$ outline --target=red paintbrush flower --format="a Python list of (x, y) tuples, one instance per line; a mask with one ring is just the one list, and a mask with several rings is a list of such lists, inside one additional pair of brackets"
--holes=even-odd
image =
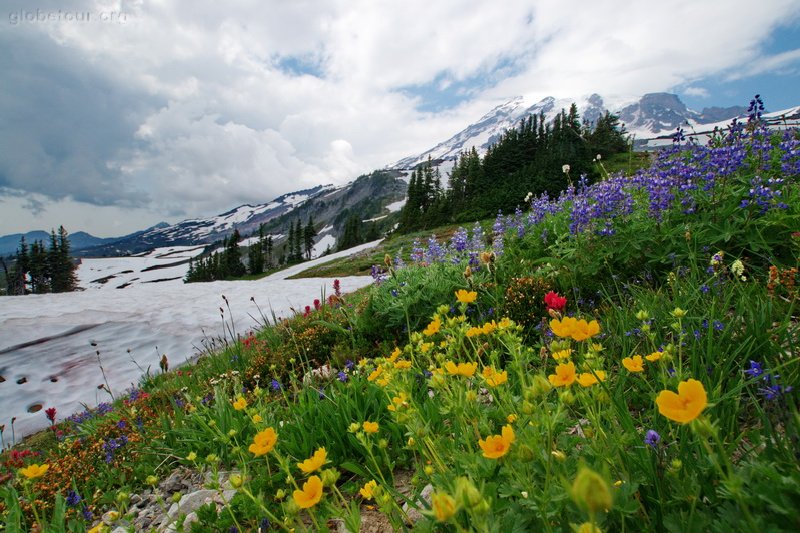
[(55, 424), (56, 410), (55, 406), (47, 409), (46, 408), (45, 413), (47, 418), (51, 423), (53, 425)]
[(556, 311), (560, 311), (566, 308), (567, 299), (558, 295), (556, 292), (551, 291), (546, 294), (544, 298), (544, 302), (548, 309), (551, 309)]

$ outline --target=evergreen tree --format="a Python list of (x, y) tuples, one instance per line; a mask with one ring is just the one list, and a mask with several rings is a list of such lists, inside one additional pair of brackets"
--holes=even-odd
[(284, 252), (287, 262), (291, 262), (293, 259), (293, 254), (295, 238), (295, 227), (293, 222), (290, 222), (289, 230)]
[(58, 232), (58, 242), (53, 249), (55, 238), (51, 239), (51, 250), (49, 256), (52, 262), (50, 266), (51, 274), (51, 284), (52, 292), (65, 292), (74, 291), (77, 286), (76, 271), (76, 266), (70, 256), (70, 245), (66, 229), (60, 225)]
[(221, 260), (221, 265), (222, 269), (221, 273), (223, 278), (232, 277), (241, 277), (246, 273), (246, 269), (241, 260), (241, 256), (238, 243), (241, 239), (238, 230), (234, 230), (233, 234), (228, 238)]
[(318, 235), (314, 227), (313, 217), (310, 215), (307, 223), (303, 231), (303, 237), (305, 250), (305, 254), (307, 259), (311, 259), (311, 254), (313, 250), (314, 244), (314, 238)]
[(299, 216), (296, 221), (296, 226), (294, 231), (295, 239), (293, 244), (292, 255), (294, 261), (302, 261), (303, 256), (302, 252), (303, 240), (303, 229), (301, 221)]

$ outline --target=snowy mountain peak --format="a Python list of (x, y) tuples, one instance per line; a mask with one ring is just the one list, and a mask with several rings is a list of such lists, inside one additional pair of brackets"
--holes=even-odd
[(393, 167), (397, 169), (410, 169), (430, 158), (436, 162), (454, 161), (460, 153), (474, 147), (482, 154), (507, 130), (516, 127), (520, 120), (530, 115), (544, 114), (546, 120), (551, 121), (562, 109), (568, 110), (572, 103), (576, 104), (582, 121), (595, 122), (607, 111), (617, 114), (628, 131), (638, 139), (654, 137), (684, 124), (699, 125), (728, 120), (746, 113), (746, 108), (738, 106), (726, 108), (714, 107), (698, 112), (688, 109), (677, 95), (669, 93), (650, 93), (638, 98), (608, 98), (595, 93), (575, 98), (557, 98), (549, 96), (529, 105), (530, 99), (520, 96), (515, 97), (504, 103), (495, 107), (475, 122), (449, 139), (418, 155), (405, 158), (397, 162)]

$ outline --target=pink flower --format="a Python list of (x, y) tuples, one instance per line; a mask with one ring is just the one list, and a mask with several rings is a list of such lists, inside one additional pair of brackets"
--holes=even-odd
[(548, 309), (551, 309), (556, 311), (560, 311), (566, 308), (567, 299), (558, 295), (556, 292), (551, 291), (546, 294), (544, 298), (544, 302)]
[(319, 299), (315, 299), (313, 302), (314, 308), (315, 310), (319, 310), (321, 306), (320, 300)]
[(303, 315), (304, 317), (308, 317), (310, 315), (311, 311), (311, 307), (309, 306), (305, 306), (305, 310)]

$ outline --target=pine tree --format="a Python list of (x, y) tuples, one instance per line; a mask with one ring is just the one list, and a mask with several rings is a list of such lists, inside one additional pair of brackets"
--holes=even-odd
[(229, 238), (222, 257), (224, 277), (241, 277), (246, 273), (246, 269), (241, 260), (241, 256), (238, 243), (241, 239), (238, 230), (234, 230), (233, 234)]
[(314, 238), (316, 237), (317, 233), (314, 227), (313, 217), (310, 215), (308, 221), (304, 229), (303, 236), (304, 241), (305, 253), (307, 259), (311, 259), (311, 255), (313, 250), (314, 244)]
[(302, 261), (303, 229), (301, 221), (299, 216), (296, 221), (296, 226), (294, 231), (295, 239), (293, 244), (292, 255), (294, 261)]
[[(77, 286), (76, 271), (76, 266), (73, 262), (70, 256), (70, 245), (66, 229), (60, 225), (58, 232), (58, 242), (54, 254), (52, 248), (50, 256), (54, 259), (51, 265), (51, 282), (52, 292), (65, 292), (74, 291)], [(51, 247), (53, 246), (51, 241)]]

